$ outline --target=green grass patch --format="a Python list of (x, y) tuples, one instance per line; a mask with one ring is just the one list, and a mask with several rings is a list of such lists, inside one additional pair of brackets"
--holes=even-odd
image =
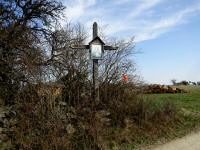
[(145, 101), (151, 101), (151, 104), (152, 110), (157, 108), (160, 107), (161, 109), (164, 104), (168, 102), (175, 105), (178, 111), (177, 116), (177, 117), (179, 121), (175, 121), (170, 123), (166, 125), (161, 129), (158, 129), (162, 131), (155, 134), (157, 134), (158, 135), (154, 135), (150, 132), (144, 130), (139, 134), (136, 135), (138, 136), (134, 136), (134, 143), (128, 144), (123, 145), (122, 148), (127, 150), (140, 149), (141, 147), (150, 145), (158, 143), (164, 143), (178, 137), (182, 137), (187, 134), (200, 128), (200, 86), (178, 86), (178, 88), (181, 88), (189, 92), (185, 93), (167, 94), (147, 94), (142, 96)]
[(169, 94), (150, 94), (145, 96), (146, 98), (146, 96), (154, 101), (159, 105), (163, 103), (164, 102), (168, 101), (172, 102), (178, 106), (179, 108), (183, 108), (188, 110), (189, 111), (196, 112), (200, 112), (200, 86), (179, 86), (179, 88), (182, 88), (189, 92), (187, 93)]

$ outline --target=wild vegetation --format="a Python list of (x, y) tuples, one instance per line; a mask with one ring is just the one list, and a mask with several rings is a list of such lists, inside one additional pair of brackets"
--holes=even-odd
[[(4, 0), (0, 2), (0, 98), (1, 102), (0, 117), (0, 149), (26, 149), (30, 150), (39, 149), (56, 149), (60, 150), (65, 149), (75, 150), (117, 149), (123, 148), (129, 145), (133, 146), (143, 143), (145, 141), (154, 141), (170, 130), (174, 129), (183, 122), (183, 118), (180, 118), (176, 105), (170, 102), (165, 102), (158, 106), (155, 102), (146, 99), (142, 93), (141, 82), (135, 74), (135, 65), (130, 59), (131, 55), (135, 54), (135, 45), (133, 39), (129, 41), (119, 40), (110, 40), (106, 42), (118, 47), (117, 51), (110, 51), (105, 53), (104, 59), (99, 63), (100, 73), (100, 102), (95, 102), (91, 94), (92, 88), (92, 68), (88, 50), (71, 49), (72, 44), (78, 45), (82, 44), (86, 41), (87, 37), (84, 27), (79, 24), (75, 25), (69, 24), (63, 28), (59, 26), (59, 19), (62, 15), (64, 7), (61, 3), (53, 0), (29, 0), (25, 1), (21, 0), (16, 1), (12, 0), (8, 1)], [(129, 74), (129, 81), (125, 82), (121, 80), (123, 73)]]

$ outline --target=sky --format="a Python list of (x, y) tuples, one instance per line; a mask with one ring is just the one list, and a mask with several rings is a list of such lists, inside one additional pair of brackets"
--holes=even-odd
[(66, 17), (62, 22), (62, 26), (66, 22), (79, 23), (83, 24), (90, 33), (91, 31), (93, 22), (96, 21), (104, 34), (109, 37), (115, 37), (119, 39), (129, 39), (133, 37), (135, 38), (136, 49), (140, 52), (133, 57), (133, 60), (137, 65), (138, 74), (148, 83), (170, 84), (171, 79), (175, 79), (178, 81), (185, 80), (196, 81), (200, 81), (200, 0), (65, 0), (61, 2), (67, 7), (64, 13)]

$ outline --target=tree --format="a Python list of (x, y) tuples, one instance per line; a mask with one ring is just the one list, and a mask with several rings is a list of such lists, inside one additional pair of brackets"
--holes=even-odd
[(176, 83), (176, 79), (172, 79), (171, 81), (173, 85), (174, 85), (178, 84)]
[(1, 98), (5, 99), (5, 104), (10, 104), (13, 99), (20, 88), (20, 85), (30, 79), (39, 72), (42, 66), (37, 64), (43, 64), (43, 58), (46, 48), (42, 47), (44, 39), (48, 39), (51, 32), (51, 28), (57, 21), (60, 16), (61, 12), (64, 8), (62, 4), (53, 0), (26, 0), (28, 1), (20, 0), (2, 0), (0, 3), (0, 81), (1, 83), (0, 88), (2, 92)]
[(189, 82), (184, 80), (179, 83), (181, 85), (189, 85)]
[[(114, 51), (106, 51), (105, 54), (104, 58), (100, 63), (100, 72), (101, 80), (102, 84), (109, 83), (116, 83), (122, 80), (122, 75), (124, 74), (128, 74), (133, 75), (135, 71), (135, 65), (133, 62), (132, 57), (134, 53), (135, 55), (135, 45), (134, 40), (133, 38), (128, 41), (120, 40), (115, 40), (109, 43), (111, 45), (118, 47), (118, 50)], [(134, 79), (133, 81), (135, 81)]]

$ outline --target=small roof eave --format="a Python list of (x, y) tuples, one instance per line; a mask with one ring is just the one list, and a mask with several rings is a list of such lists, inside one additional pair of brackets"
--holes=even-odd
[(101, 40), (101, 38), (97, 36), (93, 39), (93, 40), (89, 42), (90, 45), (93, 41), (98, 40), (104, 45), (106, 44)]

